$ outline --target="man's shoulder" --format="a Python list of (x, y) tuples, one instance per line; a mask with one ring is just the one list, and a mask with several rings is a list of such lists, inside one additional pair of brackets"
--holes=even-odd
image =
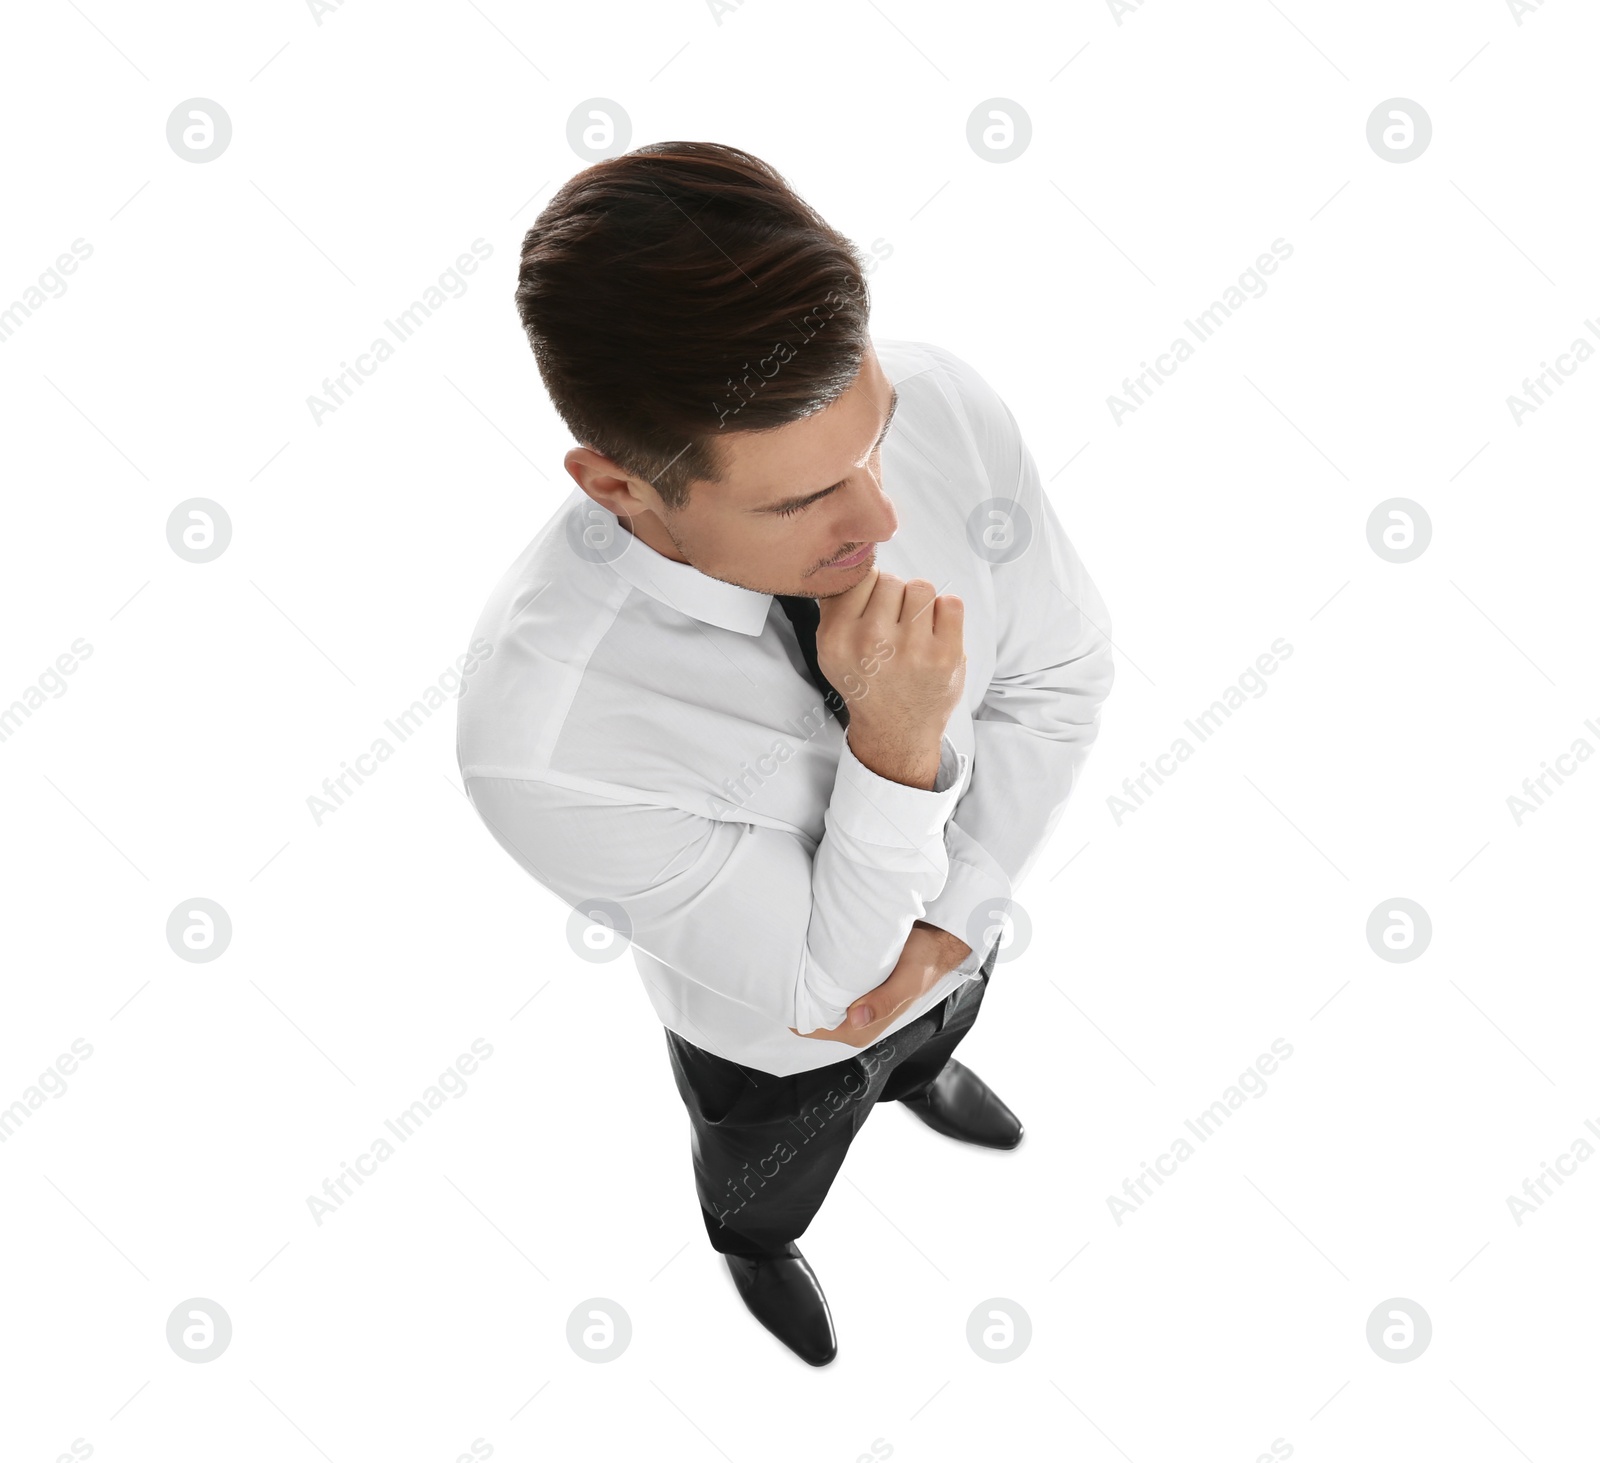
[(607, 568), (607, 551), (581, 513), (585, 496), (576, 492), (565, 500), (498, 578), (477, 616), (471, 644), (479, 649), (480, 665), (461, 693), (457, 715), (457, 753), (462, 768), (524, 776), (545, 765), (586, 665), (628, 596), (628, 586)]
[(1005, 409), (999, 395), (970, 361), (941, 344), (928, 341), (873, 337), (873, 349), (886, 375), (896, 387), (924, 378), (931, 390), (940, 393), (972, 423), (987, 422), (1004, 413)]

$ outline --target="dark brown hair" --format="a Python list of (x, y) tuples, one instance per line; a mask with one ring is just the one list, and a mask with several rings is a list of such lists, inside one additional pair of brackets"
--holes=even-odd
[(593, 165), (565, 182), (524, 237), (515, 302), (554, 407), (577, 439), (653, 485), (671, 510), (684, 506), (690, 481), (720, 481), (719, 440), (732, 431), (766, 431), (807, 416), (835, 401), (857, 378), (868, 342), (869, 298), (859, 250), (808, 206), (770, 165), (736, 147), (682, 141), (651, 144)]

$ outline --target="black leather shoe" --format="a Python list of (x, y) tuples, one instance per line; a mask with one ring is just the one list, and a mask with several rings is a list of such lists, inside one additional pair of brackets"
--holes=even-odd
[(899, 1099), (926, 1124), (942, 1134), (965, 1142), (1001, 1149), (1017, 1147), (1023, 1135), (1022, 1123), (1000, 1098), (971, 1070), (951, 1058), (923, 1093)]
[(830, 1311), (819, 1281), (804, 1257), (791, 1242), (790, 1254), (755, 1260), (730, 1253), (723, 1255), (738, 1291), (748, 1309), (763, 1326), (811, 1366), (823, 1366), (834, 1360), (837, 1348)]

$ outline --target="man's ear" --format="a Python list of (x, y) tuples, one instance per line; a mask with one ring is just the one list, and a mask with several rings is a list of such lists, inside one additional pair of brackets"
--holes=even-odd
[(653, 490), (629, 476), (620, 466), (603, 454), (585, 445), (569, 449), (563, 460), (564, 467), (583, 491), (595, 501), (619, 518), (627, 519), (655, 509), (656, 505), (641, 494), (648, 493), (654, 498)]

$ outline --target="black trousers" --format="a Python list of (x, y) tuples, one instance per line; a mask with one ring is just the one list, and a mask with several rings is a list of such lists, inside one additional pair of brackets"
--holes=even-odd
[(732, 1062), (699, 1048), (668, 1029), (666, 1035), (675, 1081), (690, 1118), (692, 1159), (698, 1196), (710, 1244), (720, 1252), (758, 1258), (794, 1253), (793, 1241), (805, 1231), (823, 1202), (855, 1135), (876, 1103), (920, 1094), (938, 1074), (977, 1016), (998, 947), (983, 964), (980, 979), (965, 982), (941, 1003), (906, 1026), (841, 1061), (791, 1076), (779, 1076)]

